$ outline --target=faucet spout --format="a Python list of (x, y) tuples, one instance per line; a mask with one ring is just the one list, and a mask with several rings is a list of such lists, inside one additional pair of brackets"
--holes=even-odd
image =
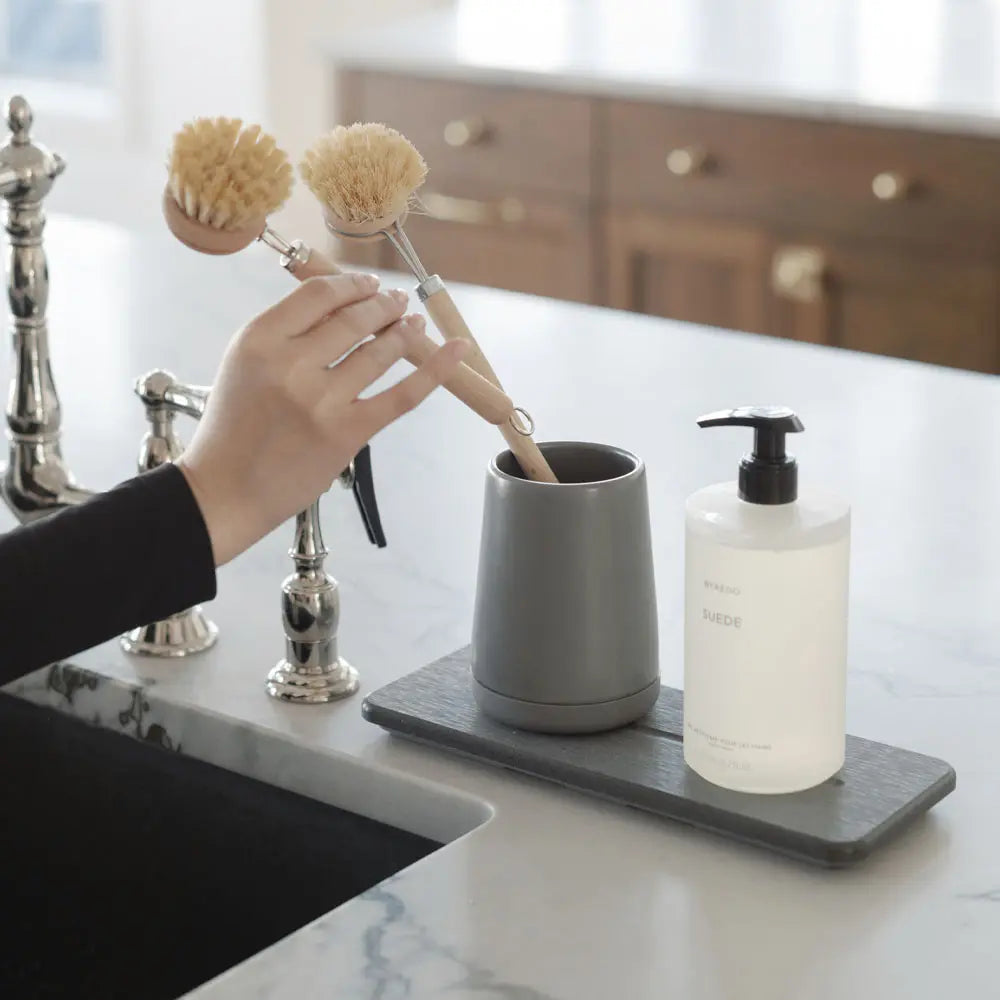
[(61, 408), (52, 372), (46, 316), (49, 290), (48, 265), (43, 243), (45, 219), (42, 203), (57, 176), (66, 168), (64, 159), (31, 139), (32, 111), (24, 97), (17, 94), (6, 103), (6, 117), (10, 135), (0, 147), (0, 196), (6, 204), (3, 222), (8, 244), (7, 295), (14, 354), (13, 372), (6, 411), (10, 457), (0, 482), (0, 494), (14, 515), (22, 522), (33, 521), (58, 509), (84, 501), (94, 494), (78, 485), (61, 455)]

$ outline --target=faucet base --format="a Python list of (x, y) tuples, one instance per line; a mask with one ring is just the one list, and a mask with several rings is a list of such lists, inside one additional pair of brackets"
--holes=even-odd
[(123, 649), (129, 654), (171, 658), (179, 658), (203, 652), (215, 645), (219, 632), (217, 626), (206, 617), (200, 606), (196, 606), (167, 618), (132, 630), (121, 637), (120, 642)]
[(321, 670), (313, 669), (309, 671), (298, 669), (287, 660), (280, 661), (268, 674), (266, 688), (268, 694), (281, 701), (304, 704), (322, 704), (347, 698), (359, 690), (359, 673), (343, 659), (339, 657), (332, 666)]
[(7, 506), (20, 523), (25, 524), (38, 520), (63, 508), (82, 503), (94, 496), (94, 492), (79, 486), (65, 465), (54, 442), (11, 442), (10, 460), (3, 470), (0, 480), (0, 495)]

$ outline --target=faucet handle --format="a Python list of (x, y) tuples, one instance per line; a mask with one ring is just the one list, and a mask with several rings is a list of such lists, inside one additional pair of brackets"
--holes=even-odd
[(18, 145), (27, 144), (30, 140), (30, 130), (33, 123), (33, 113), (26, 99), (21, 95), (14, 95), (7, 100), (6, 110), (6, 122), (12, 135), (12, 142)]
[(177, 413), (184, 413), (197, 419), (203, 414), (210, 391), (208, 387), (181, 384), (170, 371), (158, 369), (139, 377), (134, 384), (134, 391), (144, 404), (146, 416), (149, 426), (141, 444), (138, 461), (139, 472), (148, 471), (167, 462), (177, 461), (183, 451), (183, 446), (174, 429), (174, 419)]
[(183, 446), (174, 429), (175, 412), (167, 406), (165, 396), (167, 388), (176, 381), (170, 373), (159, 370), (149, 373), (135, 381), (134, 390), (143, 403), (148, 426), (141, 443), (138, 458), (138, 472), (142, 473), (177, 460), (183, 452)]
[(350, 485), (370, 542), (380, 548), (386, 547), (387, 542), (382, 525), (377, 503), (372, 472), (370, 444), (366, 444), (357, 454), (351, 464)]
[[(153, 370), (135, 381), (134, 390), (143, 403), (149, 425), (141, 443), (138, 459), (138, 470), (141, 474), (177, 460), (182, 455), (184, 446), (174, 430), (174, 420), (179, 411), (198, 418), (202, 413), (210, 391), (206, 387), (182, 385), (168, 370)], [(205, 651), (215, 645), (219, 632), (218, 627), (207, 617), (201, 607), (197, 605), (165, 618), (133, 629), (120, 638), (121, 648), (132, 654), (165, 658), (183, 657)]]
[(211, 387), (180, 383), (170, 371), (158, 369), (146, 374), (137, 379), (134, 385), (134, 390), (148, 410), (165, 410), (173, 413), (182, 412), (198, 420), (203, 414), (210, 395)]

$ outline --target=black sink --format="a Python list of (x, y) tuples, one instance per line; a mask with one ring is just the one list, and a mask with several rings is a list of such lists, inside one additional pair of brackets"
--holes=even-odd
[(58, 998), (170, 1000), (187, 992), (437, 849), (440, 844), (337, 808), (0, 694), (0, 956), (0, 996), (7, 1000)]

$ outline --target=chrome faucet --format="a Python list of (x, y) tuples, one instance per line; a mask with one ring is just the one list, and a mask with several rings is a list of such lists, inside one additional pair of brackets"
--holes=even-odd
[[(357, 671), (338, 655), (339, 585), (323, 568), (328, 551), (323, 541), (318, 500), (296, 516), (294, 543), (289, 551), (295, 571), (284, 580), (281, 590), (282, 623), (285, 636), (285, 656), (267, 675), (266, 692), (280, 700), (302, 703), (325, 703), (356, 693), (359, 683)], [(182, 384), (169, 372), (158, 369), (136, 380), (135, 391), (144, 404), (149, 427), (139, 449), (139, 472), (147, 471), (181, 456), (183, 448), (174, 428), (174, 418), (179, 412), (199, 420), (209, 399), (210, 387)], [(216, 641), (217, 629), (197, 606), (170, 618), (133, 630), (121, 639), (123, 647), (130, 652), (161, 656), (183, 656), (209, 648)], [(369, 449), (366, 445), (338, 478), (344, 487), (352, 489), (370, 541), (382, 548), (386, 543), (375, 498)]]
[[(177, 413), (184, 413), (198, 419), (203, 412), (210, 390), (200, 386), (181, 386), (168, 372), (156, 371), (136, 380), (134, 390), (143, 403), (149, 427), (141, 443), (138, 459), (138, 472), (142, 474), (179, 458), (183, 451), (183, 446), (175, 431), (174, 420)], [(218, 629), (198, 605), (158, 621), (135, 628), (121, 637), (121, 645), (128, 653), (161, 657), (183, 657), (207, 650), (214, 645), (218, 637)]]
[[(45, 221), (42, 202), (66, 164), (62, 158), (29, 138), (33, 117), (27, 101), (19, 95), (8, 100), (5, 111), (10, 135), (0, 148), (0, 195), (7, 204), (3, 221), (10, 247), (6, 280), (14, 350), (14, 365), (7, 408), (9, 459), (0, 483), (0, 495), (22, 524), (93, 497), (95, 492), (80, 487), (66, 465), (60, 449), (61, 408), (51, 370), (46, 315), (49, 288), (47, 262), (42, 240)], [(357, 672), (338, 655), (339, 587), (324, 569), (325, 555), (318, 500), (297, 516), (292, 556), (294, 571), (281, 585), (285, 656), (267, 675), (266, 691), (280, 700), (303, 703), (323, 703), (351, 695), (359, 688)], [(141, 474), (180, 457), (184, 448), (173, 426), (178, 412), (199, 420), (209, 399), (210, 387), (180, 384), (169, 372), (157, 370), (138, 379), (134, 388), (144, 405), (148, 428), (140, 447), (138, 470)], [(198, 606), (133, 630), (120, 638), (127, 652), (163, 657), (181, 657), (211, 648), (219, 631)], [(339, 478), (353, 492), (370, 541), (382, 548), (385, 544), (371, 476), (370, 453), (367, 444)]]
[(4, 501), (21, 523), (31, 522), (54, 511), (86, 500), (94, 493), (78, 486), (62, 457), (60, 443), (61, 409), (51, 369), (46, 318), (49, 287), (47, 262), (42, 240), (45, 223), (42, 201), (66, 166), (62, 158), (29, 138), (33, 117), (26, 99), (15, 95), (6, 104), (6, 119), (11, 134), (0, 148), (0, 195), (6, 203), (3, 221), (9, 243), (7, 287), (14, 353), (14, 365), (6, 411), (10, 455), (0, 485)]

